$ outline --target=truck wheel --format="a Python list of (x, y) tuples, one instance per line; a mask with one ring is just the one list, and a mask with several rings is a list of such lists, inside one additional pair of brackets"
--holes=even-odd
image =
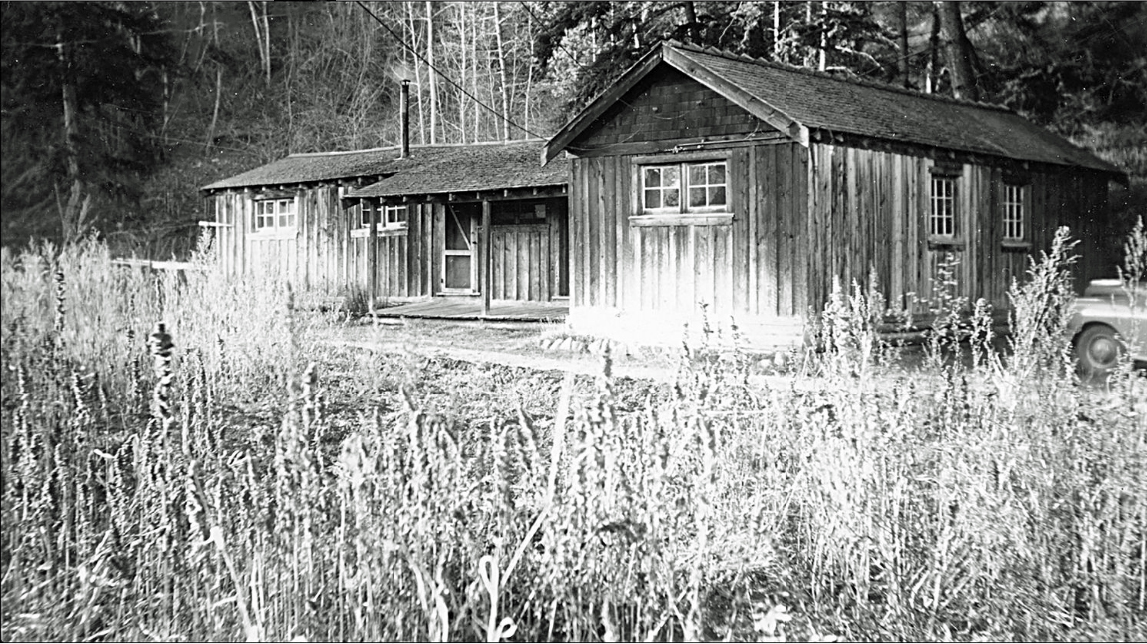
[(1075, 350), (1079, 367), (1082, 373), (1089, 376), (1102, 376), (1115, 368), (1124, 350), (1122, 343), (1118, 340), (1114, 329), (1104, 325), (1095, 325), (1084, 330), (1078, 337), (1075, 346)]

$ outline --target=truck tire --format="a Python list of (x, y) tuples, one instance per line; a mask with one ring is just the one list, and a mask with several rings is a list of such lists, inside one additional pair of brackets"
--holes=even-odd
[(1086, 376), (1103, 376), (1116, 367), (1125, 349), (1123, 345), (1117, 337), (1114, 329), (1106, 325), (1098, 324), (1089, 327), (1080, 333), (1075, 344), (1075, 351), (1080, 371)]

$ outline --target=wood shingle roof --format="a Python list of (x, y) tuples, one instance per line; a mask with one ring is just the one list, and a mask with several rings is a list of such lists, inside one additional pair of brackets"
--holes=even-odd
[(356, 198), (398, 194), (424, 194), (442, 192), (562, 185), (567, 183), (566, 166), (557, 163), (542, 167), (537, 160), (544, 140), (521, 141), (457, 145), (412, 145), (408, 158), (399, 158), (398, 146), (346, 152), (295, 154), (202, 187), (204, 191), (293, 185), (360, 178), (387, 177), (383, 181), (354, 191)]
[(1084, 168), (1120, 175), (1122, 170), (1003, 107), (920, 93), (892, 86), (843, 78), (743, 56), (673, 43), (663, 45), (626, 72), (612, 90), (607, 90), (553, 137), (547, 145), (544, 158), (552, 158), (567, 147), (576, 154), (574, 143), (610, 106), (659, 64), (668, 64), (723, 95), (797, 141), (807, 145), (810, 132), (853, 135), (899, 143), (1036, 162)]
[(347, 197), (369, 198), (473, 192), (496, 190), (565, 186), (568, 182), (568, 169), (566, 163), (551, 163), (544, 166), (539, 163), (539, 155), (545, 142), (540, 139), (505, 143), (449, 146), (450, 150), (437, 150), (435, 154), (422, 156), (412, 154), (411, 162), (395, 173), (376, 183), (351, 191)]

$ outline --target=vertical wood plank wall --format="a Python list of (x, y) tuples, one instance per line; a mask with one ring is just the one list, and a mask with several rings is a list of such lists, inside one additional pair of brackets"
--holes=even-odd
[(635, 312), (697, 313), (704, 302), (713, 314), (768, 317), (799, 316), (822, 309), (836, 277), (847, 290), (853, 280), (867, 286), (870, 272), (891, 306), (910, 306), (923, 313), (934, 294), (938, 270), (950, 251), (959, 262), (956, 274), (961, 295), (989, 300), (996, 308), (1008, 308), (1007, 291), (1013, 279), (1023, 279), (1031, 257), (1049, 249), (1057, 226), (1069, 226), (1082, 257), (1076, 272), (1078, 290), (1090, 279), (1114, 273), (1115, 258), (1101, 257), (1099, 238), (1107, 191), (1105, 175), (1041, 166), (1028, 171), (1031, 212), (1027, 221), (1029, 249), (1004, 248), (1001, 206), (1003, 169), (964, 162), (957, 180), (958, 248), (932, 246), (927, 235), (933, 159), (836, 145), (782, 143), (729, 149), (730, 199), (735, 214), (731, 225), (632, 226), (628, 219), (635, 207), (633, 157), (623, 154), (580, 157), (571, 162), (570, 223), (572, 306)]
[[(227, 226), (215, 229), (220, 266), (231, 275), (251, 274), (254, 270), (277, 275), (290, 281), (298, 289), (334, 294), (368, 289), (369, 237), (352, 231), (352, 222), (359, 221), (358, 205), (343, 209), (341, 199), (347, 188), (325, 186), (298, 191), (295, 235), (273, 238), (253, 234), (253, 193), (245, 190), (214, 195), (216, 221)], [(567, 210), (564, 198), (546, 200), (548, 218), (545, 224), (526, 226), (494, 226), (495, 258), (494, 299), (546, 300), (568, 294), (568, 243), (565, 232)], [(431, 296), (440, 291), (445, 204), (441, 203), (409, 204), (406, 231), (381, 231), (378, 240), (378, 297), (408, 298)]]
[(918, 304), (917, 310), (925, 308), (920, 301), (934, 297), (936, 273), (950, 251), (958, 260), (959, 293), (973, 299), (983, 297), (999, 309), (1008, 307), (1007, 290), (1014, 277), (1022, 280), (1029, 265), (1028, 257), (1049, 249), (1057, 227), (1066, 225), (1081, 243), (1077, 248), (1083, 259), (1075, 272), (1079, 289), (1090, 279), (1114, 272), (1114, 264), (1099, 254), (1100, 223), (1106, 208), (1107, 180), (1103, 175), (1041, 166), (1028, 172), (1031, 210), (1028, 226), (1029, 249), (1005, 249), (1003, 244), (1002, 199), (1003, 171), (997, 167), (963, 163), (956, 183), (957, 238), (964, 243), (960, 249), (929, 246), (927, 233), (932, 159), (828, 144), (811, 144), (808, 234), (811, 246), (808, 256), (810, 300), (819, 309), (829, 294), (836, 275), (847, 289), (854, 279), (864, 286), (873, 270), (877, 286), (893, 306)]
[[(341, 199), (347, 188), (334, 186), (324, 186), (297, 191), (296, 234), (282, 237), (267, 237), (253, 234), (252, 192), (239, 190), (215, 195), (216, 221), (228, 225), (218, 229), (219, 262), (227, 274), (249, 274), (256, 271), (278, 275), (289, 281), (298, 289), (331, 293), (344, 293), (356, 288), (366, 290), (368, 283), (368, 237), (352, 235), (352, 223), (358, 219), (358, 205), (343, 210)], [(435, 291), (436, 264), (433, 260), (433, 210), (434, 204), (410, 205), (407, 231), (380, 234), (378, 249), (379, 297), (412, 297), (430, 295)]]
[(734, 214), (731, 225), (699, 225), (634, 226), (628, 221), (634, 210), (635, 170), (630, 155), (584, 157), (572, 160), (570, 239), (572, 254), (571, 306), (624, 310), (630, 312), (664, 311), (679, 314), (697, 314), (705, 304), (710, 313), (720, 316), (786, 317), (803, 314), (809, 304), (806, 284), (808, 244), (805, 225), (807, 149), (794, 142), (733, 148), (728, 162), (730, 204)]
[(492, 299), (549, 301), (554, 294), (550, 245), (550, 224), (534, 224), (492, 226), (491, 242), (492, 252)]

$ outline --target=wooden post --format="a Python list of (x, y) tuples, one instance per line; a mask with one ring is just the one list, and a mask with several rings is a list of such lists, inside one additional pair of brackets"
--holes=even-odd
[[(367, 266), (368, 272), (369, 306), (369, 311), (373, 319), (375, 311), (377, 288), (377, 246), (378, 242), (377, 233), (377, 221), (378, 209), (372, 207), (370, 214)], [(367, 201), (364, 199), (360, 199), (360, 212), (367, 207)]]
[(482, 317), (489, 316), (492, 287), (492, 254), (490, 246), (491, 242), (491, 208), (489, 199), (485, 199), (482, 203), (482, 225), (479, 237), (479, 250), (480, 282), (482, 305)]

